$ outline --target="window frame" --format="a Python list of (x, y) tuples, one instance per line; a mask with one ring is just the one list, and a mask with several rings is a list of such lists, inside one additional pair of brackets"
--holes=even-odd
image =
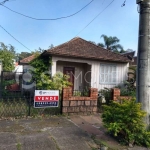
[[(105, 63), (101, 63), (100, 65), (99, 72), (100, 70), (99, 77), (99, 84), (104, 85), (116, 85), (117, 83), (117, 78), (118, 80), (117, 75), (118, 77), (117, 71), (118, 73), (117, 69), (117, 67), (118, 69), (117, 64)], [(115, 82), (112, 82), (113, 78), (112, 80), (113, 76), (112, 73), (107, 73), (107, 76), (111, 75), (111, 81), (109, 81), (109, 76), (108, 78), (108, 82), (104, 81), (104, 82), (101, 81), (101, 75), (104, 74), (104, 79), (105, 81), (105, 73), (106, 75), (105, 71), (105, 67), (108, 67), (106, 68), (111, 67), (115, 67), (115, 74), (116, 72), (115, 78)], [(102, 69), (101, 67), (104, 66), (104, 73), (101, 73)]]

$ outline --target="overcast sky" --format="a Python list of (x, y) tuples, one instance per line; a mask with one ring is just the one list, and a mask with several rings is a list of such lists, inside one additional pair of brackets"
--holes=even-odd
[[(3, 27), (18, 40), (31, 50), (29, 50), (24, 47), (16, 41), (1, 28), (0, 29), (0, 42), (4, 42), (6, 45), (10, 44), (14, 46), (18, 52), (29, 52), (39, 48), (47, 49), (52, 43), (55, 47), (56, 46), (69, 40), (75, 37), (76, 35), (88, 41), (93, 41), (97, 43), (99, 42), (103, 42), (102, 38), (99, 37), (103, 34), (110, 36), (116, 36), (120, 39), (120, 43), (124, 48), (125, 50), (129, 48), (130, 49), (137, 50), (138, 37), (139, 15), (137, 11), (137, 5), (135, 0), (126, 0), (125, 6), (121, 7), (124, 1), (125, 0), (114, 0), (112, 4), (107, 8), (106, 7), (110, 4), (112, 0), (94, 0), (92, 3), (79, 13), (69, 18), (59, 20), (49, 21), (40, 21), (34, 20), (21, 16), (10, 11), (4, 7), (0, 5), (0, 25)], [(75, 13), (91, 1), (92, 0), (10, 0), (4, 4), (11, 9), (23, 14), (33, 17), (38, 18), (56, 18), (69, 15)], [(92, 23), (79, 34), (78, 33), (103, 10), (105, 9)], [(1, 3), (4, 0), (0, 0)]]

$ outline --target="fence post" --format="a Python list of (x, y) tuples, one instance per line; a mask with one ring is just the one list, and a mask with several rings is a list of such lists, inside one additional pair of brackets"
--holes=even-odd
[(30, 93), (29, 98), (30, 96), (29, 100), (29, 107), (28, 116), (32, 115), (31, 114), (31, 96), (30, 92), (29, 91), (29, 95)]

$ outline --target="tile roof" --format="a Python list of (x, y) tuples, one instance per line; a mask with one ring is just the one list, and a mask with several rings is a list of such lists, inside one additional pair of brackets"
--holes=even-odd
[(131, 51), (133, 52), (129, 52), (121, 53), (121, 55), (123, 55), (127, 57), (131, 60), (132, 60), (135, 54), (135, 51)]
[(35, 58), (35, 55), (34, 54), (30, 56), (23, 59), (19, 61), (19, 64), (27, 64)]
[(65, 43), (48, 50), (47, 51), (44, 55), (52, 55), (63, 56), (72, 57), (83, 58), (99, 60), (115, 61), (118, 62), (130, 62), (130, 61), (127, 57), (117, 53), (105, 49), (90, 42), (78, 37), (77, 37)]

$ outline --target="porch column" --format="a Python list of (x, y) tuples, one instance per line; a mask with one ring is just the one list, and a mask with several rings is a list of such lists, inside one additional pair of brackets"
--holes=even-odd
[(53, 77), (56, 73), (56, 67), (57, 61), (52, 61), (51, 72), (52, 70), (52, 75)]
[(91, 64), (91, 87), (96, 88), (97, 88), (96, 85), (96, 79), (98, 75), (98, 74), (95, 70), (95, 68), (93, 64)]

